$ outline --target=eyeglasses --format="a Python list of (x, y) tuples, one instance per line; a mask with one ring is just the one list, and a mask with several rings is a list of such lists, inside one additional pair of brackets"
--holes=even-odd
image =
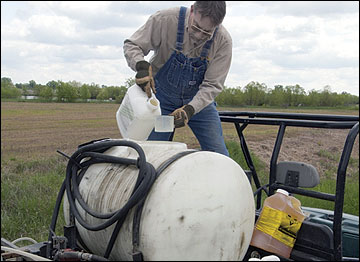
[(210, 31), (212, 32), (206, 31), (204, 30), (195, 25), (194, 24), (194, 19), (193, 17), (191, 27), (194, 31), (198, 33), (200, 32), (204, 34), (208, 37), (211, 38), (214, 32), (214, 30)]

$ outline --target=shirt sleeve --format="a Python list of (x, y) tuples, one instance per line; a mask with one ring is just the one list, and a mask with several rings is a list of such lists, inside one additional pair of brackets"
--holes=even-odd
[(218, 47), (214, 56), (209, 62), (202, 84), (199, 86), (199, 90), (192, 100), (188, 103), (195, 108), (195, 114), (201, 111), (205, 107), (214, 101), (217, 95), (221, 93), (224, 88), (224, 83), (230, 68), (232, 56), (232, 41), (230, 37), (225, 41)]
[(152, 15), (151, 15), (144, 25), (139, 28), (129, 39), (125, 39), (123, 48), (125, 57), (127, 61), (128, 65), (132, 70), (136, 71), (135, 66), (138, 61), (144, 60), (144, 56), (148, 55), (150, 51), (156, 49), (160, 45), (161, 39), (161, 28), (160, 13), (159, 11)]

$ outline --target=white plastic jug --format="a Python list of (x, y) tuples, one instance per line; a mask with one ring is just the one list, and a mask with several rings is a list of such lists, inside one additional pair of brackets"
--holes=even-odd
[(116, 118), (119, 129), (121, 134), (123, 138), (127, 139), (131, 139), (135, 140), (142, 141), (146, 140), (155, 126), (155, 120), (156, 116), (161, 115), (160, 103), (152, 92), (152, 97), (148, 98), (145, 92), (137, 85), (135, 84), (129, 88), (116, 114)]

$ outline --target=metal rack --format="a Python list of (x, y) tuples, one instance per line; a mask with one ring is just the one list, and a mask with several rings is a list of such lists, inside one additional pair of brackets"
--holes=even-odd
[[(334, 244), (333, 257), (336, 260), (342, 260), (342, 221), (344, 200), (346, 171), (354, 143), (359, 131), (359, 116), (314, 114), (267, 112), (247, 112), (219, 111), (221, 121), (225, 123), (233, 123), (235, 127), (240, 140), (240, 144), (247, 164), (249, 168), (246, 172), (254, 181), (257, 190), (256, 197), (257, 197), (256, 208), (258, 211), (261, 207), (261, 194), (262, 190), (265, 186), (261, 185), (246, 142), (243, 132), (248, 125), (271, 125), (279, 127), (271, 158), (270, 162), (269, 185), (268, 183), (269, 190), (268, 195), (274, 194), (275, 190), (280, 188), (292, 193), (320, 199), (331, 201), (335, 203), (333, 225), (333, 240)], [(276, 173), (277, 161), (285, 132), (287, 126), (313, 128), (338, 129), (349, 129), (338, 166), (336, 180), (336, 190), (335, 194), (331, 194), (304, 189), (277, 183), (276, 178)]]

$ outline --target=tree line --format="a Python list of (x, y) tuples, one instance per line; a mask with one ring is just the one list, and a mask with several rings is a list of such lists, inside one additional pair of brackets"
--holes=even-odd
[(100, 85), (93, 83), (89, 84), (72, 81), (65, 82), (60, 80), (56, 81), (53, 80), (48, 82), (44, 85), (38, 84), (33, 80), (30, 80), (29, 83), (19, 83), (13, 84), (11, 78), (3, 77), (1, 80), (1, 98), (19, 98), (22, 96), (35, 96), (44, 101), (73, 102), (81, 100), (85, 102), (89, 100), (112, 100), (121, 103), (122, 100), (128, 88), (135, 83), (135, 79), (127, 79), (124, 86), (110, 86)]
[[(297, 84), (285, 86), (279, 85), (275, 85), (273, 89), (268, 87), (263, 83), (252, 81), (242, 88), (238, 87), (233, 88), (227, 87), (217, 96), (216, 101), (219, 106), (231, 106), (235, 107), (250, 106), (268, 106), (291, 107), (297, 106), (324, 107), (349, 106), (359, 104), (359, 97), (348, 93), (344, 91), (340, 94), (331, 91), (331, 87), (327, 85), (320, 90), (312, 90), (305, 92), (304, 88)], [(1, 98), (19, 98), (24, 95), (34, 95), (45, 101), (69, 102), (94, 100), (114, 100), (117, 104), (121, 102), (126, 93), (127, 89), (135, 83), (135, 78), (130, 78), (125, 81), (124, 85), (118, 86), (100, 86), (94, 83), (89, 84), (85, 84), (75, 81), (64, 82), (59, 80), (57, 81), (52, 80), (44, 85), (38, 84), (32, 79), (27, 83), (19, 83), (13, 84), (11, 78), (5, 77), (1, 77)]]
[(239, 107), (240, 106), (273, 106), (288, 107), (292, 106), (325, 107), (348, 106), (359, 104), (359, 97), (351, 94), (344, 91), (340, 94), (331, 91), (331, 87), (328, 85), (323, 87), (322, 90), (315, 90), (313, 89), (305, 93), (305, 89), (298, 84), (285, 86), (279, 85), (275, 85), (273, 89), (269, 88), (263, 83), (256, 82), (252, 81), (242, 88), (241, 87), (233, 88), (225, 88), (216, 99), (219, 105)]

